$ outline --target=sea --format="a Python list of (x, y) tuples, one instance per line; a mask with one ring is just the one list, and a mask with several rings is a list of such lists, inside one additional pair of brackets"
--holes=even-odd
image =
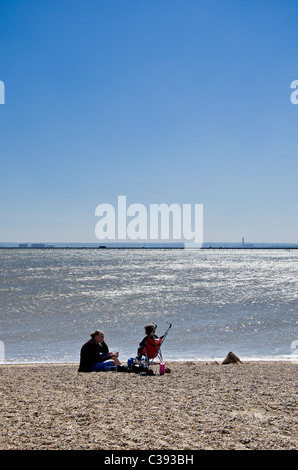
[(90, 333), (96, 329), (103, 329), (110, 351), (119, 351), (120, 360), (124, 363), (131, 357), (135, 357), (138, 345), (144, 336), (144, 326), (149, 323), (156, 323), (158, 336), (167, 333), (162, 346), (162, 354), (165, 361), (222, 361), (231, 350), (242, 360), (298, 361), (298, 303), (297, 272), (298, 250), (260, 249), (0, 249), (0, 359), (2, 363), (78, 363), (81, 346), (90, 339)]

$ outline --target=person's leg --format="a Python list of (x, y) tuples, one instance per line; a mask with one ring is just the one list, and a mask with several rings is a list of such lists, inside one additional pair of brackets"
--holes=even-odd
[(117, 355), (113, 355), (111, 356), (112, 360), (113, 362), (114, 360), (115, 365), (118, 366), (122, 365), (120, 361), (119, 360)]
[(144, 348), (143, 347), (139, 347), (137, 351), (137, 360), (141, 360), (142, 359), (143, 351)]
[(107, 361), (97, 363), (93, 366), (92, 371), (97, 372), (104, 371), (106, 367), (108, 367), (115, 366), (115, 362), (111, 360), (107, 360)]

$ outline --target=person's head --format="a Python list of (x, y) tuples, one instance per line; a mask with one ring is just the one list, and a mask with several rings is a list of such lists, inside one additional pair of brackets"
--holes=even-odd
[(90, 334), (92, 335), (90, 335), (93, 340), (97, 343), (102, 343), (104, 340), (104, 335), (103, 331), (99, 330), (95, 330), (95, 331)]
[(149, 335), (155, 332), (156, 328), (156, 325), (153, 324), (149, 324), (144, 327), (145, 329), (146, 336), (147, 335)]

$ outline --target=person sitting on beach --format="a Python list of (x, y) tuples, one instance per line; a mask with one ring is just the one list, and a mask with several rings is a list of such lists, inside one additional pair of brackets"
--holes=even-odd
[(118, 358), (119, 354), (118, 352), (116, 353), (110, 352), (107, 345), (104, 340), (104, 333), (100, 330), (96, 330), (90, 335), (91, 339), (82, 346), (80, 354), (80, 363), (78, 371), (81, 372), (87, 372), (108, 370), (108, 367), (117, 367), (120, 371), (122, 366)]
[(143, 339), (139, 344), (139, 347), (137, 351), (137, 360), (141, 361), (143, 354), (144, 348), (147, 341), (149, 337), (153, 338), (158, 339), (158, 336), (155, 334), (156, 326), (155, 324), (149, 324), (144, 327), (145, 329), (145, 335), (146, 335)]

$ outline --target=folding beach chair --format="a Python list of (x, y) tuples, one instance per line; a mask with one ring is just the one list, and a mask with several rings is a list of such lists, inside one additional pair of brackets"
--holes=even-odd
[(153, 372), (150, 366), (154, 365), (159, 364), (160, 368), (160, 374), (163, 374), (165, 371), (165, 367), (161, 351), (161, 347), (169, 331), (172, 326), (169, 322), (169, 327), (163, 336), (159, 338), (155, 338), (154, 333), (151, 333), (146, 342), (143, 350), (143, 354), (145, 357), (146, 373), (152, 376)]

